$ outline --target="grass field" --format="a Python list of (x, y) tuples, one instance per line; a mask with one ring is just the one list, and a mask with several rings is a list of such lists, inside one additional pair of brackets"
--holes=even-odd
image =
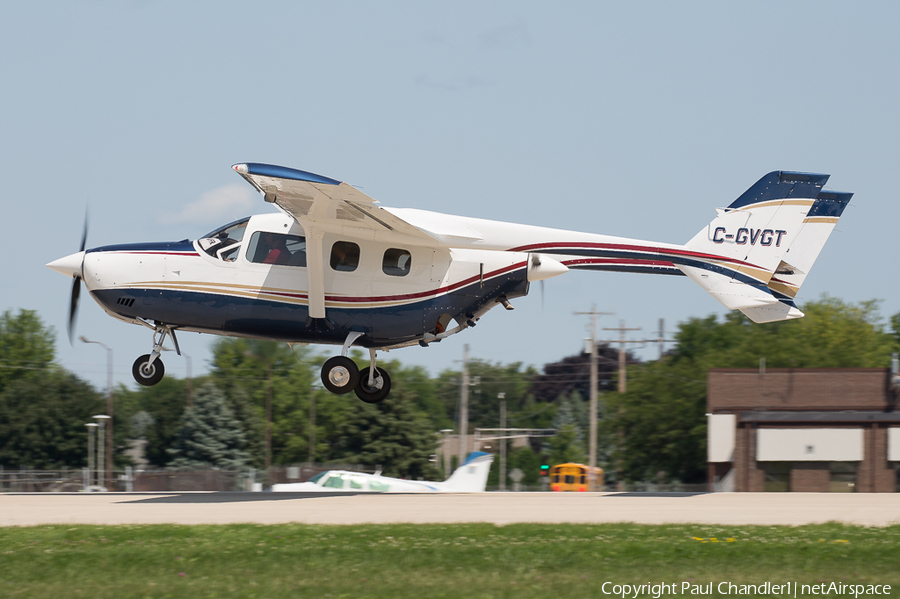
[[(900, 527), (868, 528), (832, 524), (797, 527), (732, 527), (689, 525), (509, 525), (367, 525), (363, 526), (257, 525), (199, 526), (46, 526), (26, 528), (0, 528), (0, 597), (516, 597), (608, 597), (613, 584), (676, 583), (677, 592), (706, 589), (706, 584), (727, 581), (737, 584), (790, 583), (891, 584), (891, 596), (900, 596)], [(681, 587), (683, 582), (703, 587)]]

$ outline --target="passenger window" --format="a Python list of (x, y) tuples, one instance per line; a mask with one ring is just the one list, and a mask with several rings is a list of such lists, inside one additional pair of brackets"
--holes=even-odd
[(388, 484), (376, 479), (369, 479), (369, 487), (371, 491), (376, 492), (387, 492), (390, 488)]
[(359, 490), (363, 489), (363, 484), (366, 478), (359, 476), (350, 476), (350, 488), (353, 489), (359, 489)]
[(388, 275), (393, 276), (404, 276), (409, 273), (411, 266), (411, 255), (409, 251), (396, 248), (391, 248), (385, 251), (383, 258), (383, 272)]
[(360, 248), (356, 243), (344, 241), (338, 241), (333, 245), (330, 260), (330, 265), (333, 270), (351, 272), (356, 270), (359, 264), (360, 254)]
[(269, 264), (306, 267), (306, 245), (305, 238), (301, 236), (269, 232), (257, 232), (252, 235), (248, 246), (247, 257), (250, 262)]
[(344, 480), (341, 474), (335, 474), (328, 478), (323, 485), (323, 487), (330, 488), (342, 489), (344, 486)]

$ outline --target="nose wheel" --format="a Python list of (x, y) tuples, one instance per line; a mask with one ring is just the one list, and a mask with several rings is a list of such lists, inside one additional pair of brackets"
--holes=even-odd
[(164, 376), (165, 370), (163, 362), (159, 359), (151, 361), (151, 354), (145, 354), (137, 359), (134, 363), (132, 369), (133, 376), (136, 382), (143, 386), (153, 386), (160, 382)]

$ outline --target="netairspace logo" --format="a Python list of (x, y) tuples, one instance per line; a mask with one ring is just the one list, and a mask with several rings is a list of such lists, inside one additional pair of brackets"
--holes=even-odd
[(855, 584), (847, 584), (834, 582), (811, 585), (794, 582), (778, 583), (766, 582), (759, 584), (735, 584), (727, 581), (717, 583), (695, 584), (686, 581), (679, 583), (666, 583), (620, 584), (606, 581), (601, 588), (603, 594), (629, 599), (638, 599), (642, 597), (658, 599), (664, 595), (781, 595), (789, 597), (828, 595), (844, 596), (889, 595), (891, 591), (891, 585)]

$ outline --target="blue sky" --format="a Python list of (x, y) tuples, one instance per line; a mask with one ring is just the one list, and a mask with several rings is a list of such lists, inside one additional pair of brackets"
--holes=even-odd
[[(90, 211), (89, 245), (196, 238), (230, 219), (271, 209), (229, 167), (238, 161), (268, 162), (308, 170), (354, 184), (384, 204), (677, 243), (685, 242), (763, 174), (780, 169), (830, 173), (830, 188), (856, 194), (797, 299), (801, 302), (829, 294), (851, 302), (881, 298), (884, 316), (900, 311), (896, 262), (897, 201), (892, 187), (898, 164), (899, 4), (893, 3), (781, 2), (728, 3), (364, 2), (97, 2), (10, 3), (0, 22), (0, 70), (4, 82), (0, 115), (0, 204), (8, 242), (0, 288), (0, 310), (34, 309), (59, 333), (59, 362), (101, 387), (105, 384), (106, 356), (98, 346), (68, 345), (65, 328), (70, 282), (43, 264), (77, 250), (86, 206)], [(601, 318), (600, 327), (644, 327), (632, 340), (654, 332), (661, 317), (672, 331), (683, 320), (724, 310), (686, 277), (574, 272), (546, 282), (544, 302), (537, 287), (510, 312), (492, 311), (476, 328), (428, 349), (412, 348), (391, 352), (388, 357), (438, 370), (457, 365), (467, 342), (474, 357), (497, 362), (521, 361), (539, 366), (580, 350), (587, 318), (572, 314), (592, 307), (617, 314)], [(113, 320), (83, 293), (77, 332), (114, 348), (115, 381), (130, 383), (131, 362), (151, 348), (150, 331)], [(206, 371), (212, 337), (186, 333), (179, 338), (197, 374)], [(185, 360), (167, 354), (167, 371), (184, 377)], [(640, 354), (652, 359), (657, 348), (648, 345)]]

